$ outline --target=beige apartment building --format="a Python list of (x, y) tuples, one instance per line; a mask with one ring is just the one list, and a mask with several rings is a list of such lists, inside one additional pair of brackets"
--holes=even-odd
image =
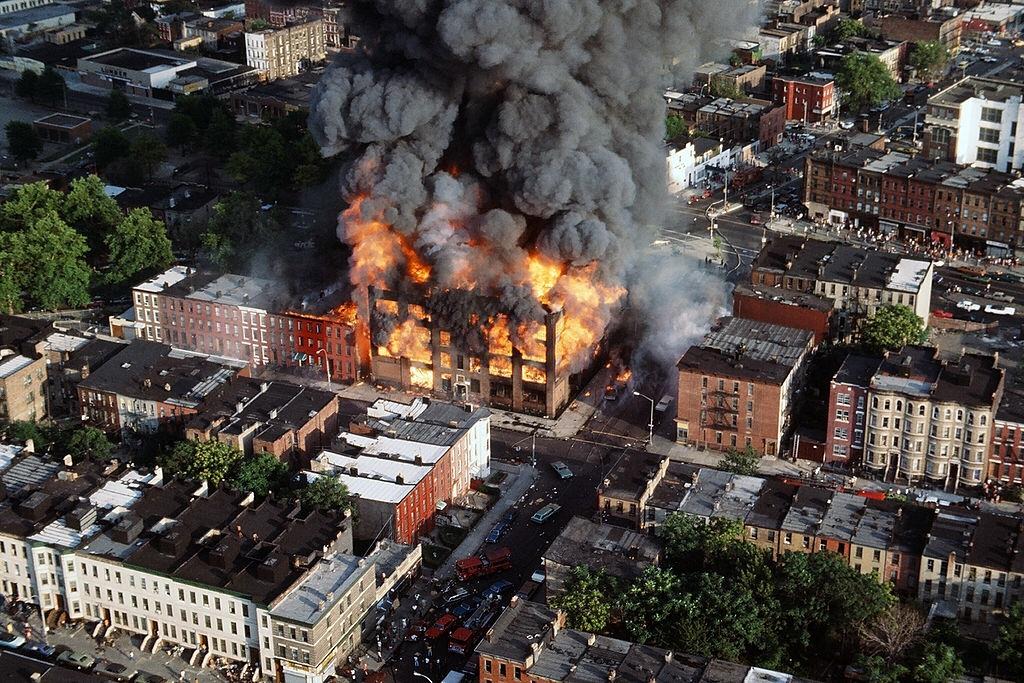
[(991, 435), (994, 428), (994, 415), (1003, 391), (1004, 373), (997, 366), (997, 357), (966, 353), (954, 362), (940, 361), (935, 348), (911, 346), (887, 355), (871, 380), (868, 389), (868, 410), (865, 428), (865, 464), (868, 469), (891, 480), (918, 481), (925, 479), (937, 484), (978, 486), (982, 483), (992, 445)]
[(349, 512), (306, 511), (288, 502), (256, 498), (253, 494), (164, 478), (159, 468), (147, 473), (121, 468), (113, 471), (88, 462), (70, 466), (11, 447), (0, 447), (0, 479), (9, 496), (0, 508), (0, 583), (6, 596), (38, 605), (43, 617), (102, 622), (108, 632), (120, 631), (143, 636), (142, 648), (152, 650), (167, 642), (193, 650), (193, 664), (206, 667), (217, 658), (256, 665), (265, 677), (297, 683), (324, 683), (360, 640), (375, 606), (418, 568), (421, 550), (384, 540), (365, 557), (352, 556), (352, 526)]
[(270, 28), (245, 32), (245, 42), (246, 64), (258, 69), (266, 80), (274, 80), (298, 75), (312, 64), (326, 60), (326, 38), (324, 21), (319, 17), (277, 28)]

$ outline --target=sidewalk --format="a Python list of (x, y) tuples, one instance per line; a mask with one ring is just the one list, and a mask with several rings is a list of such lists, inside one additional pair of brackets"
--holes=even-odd
[[(725, 453), (712, 450), (704, 450), (677, 443), (655, 433), (653, 441), (647, 450), (650, 452), (668, 456), (671, 460), (695, 464), (712, 468), (720, 468)], [(784, 476), (809, 477), (820, 464), (812, 461), (799, 460), (795, 462), (774, 457), (765, 456), (760, 459), (758, 467), (759, 473), (766, 476)]]
[(456, 562), (463, 557), (475, 554), (482, 545), (491, 528), (506, 511), (518, 503), (537, 480), (538, 473), (536, 468), (526, 464), (515, 466), (492, 460), (492, 468), (511, 473), (499, 486), (501, 493), (496, 503), (479, 521), (447, 559), (434, 573), (435, 580), (444, 581), (452, 574)]

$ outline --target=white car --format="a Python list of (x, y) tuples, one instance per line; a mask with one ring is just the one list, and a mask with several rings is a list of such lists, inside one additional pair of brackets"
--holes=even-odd
[(977, 311), (981, 309), (981, 305), (972, 301), (968, 300), (963, 300), (956, 304), (956, 307), (968, 311)]
[(996, 315), (1011, 316), (1015, 314), (1015, 308), (1013, 307), (990, 304), (985, 306), (985, 312)]

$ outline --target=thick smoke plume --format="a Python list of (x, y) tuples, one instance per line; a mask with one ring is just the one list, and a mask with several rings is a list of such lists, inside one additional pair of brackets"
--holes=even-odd
[[(311, 129), (326, 153), (357, 155), (341, 189), (352, 204), (342, 217), (339, 234), (353, 249), (350, 277), (355, 285), (374, 285), (401, 292), (411, 287), (431, 289), (430, 312), (452, 326), (478, 326), (462, 335), (475, 346), (486, 344), (488, 333), (500, 320), (517, 346), (528, 345), (545, 310), (564, 310), (567, 329), (563, 352), (577, 368), (603, 334), (613, 311), (623, 304), (632, 277), (649, 269), (636, 267), (661, 218), (665, 200), (664, 109), (661, 91), (673, 73), (688, 73), (705, 59), (723, 56), (723, 39), (741, 37), (757, 18), (757, 0), (357, 0), (351, 5), (356, 32), (362, 39), (360, 54), (340, 56), (319, 83), (312, 102)], [(445, 294), (450, 290), (467, 290), (492, 298), (492, 310), (470, 312), (475, 298)], [(393, 330), (403, 321), (379, 321), (378, 329)]]

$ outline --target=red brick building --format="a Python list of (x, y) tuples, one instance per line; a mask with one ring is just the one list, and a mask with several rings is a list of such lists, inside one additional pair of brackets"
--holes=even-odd
[(799, 120), (811, 123), (817, 123), (831, 118), (835, 111), (835, 84), (833, 79), (810, 75), (793, 77), (783, 76), (776, 76), (772, 82), (773, 101), (784, 107), (786, 120)]
[(185, 432), (186, 438), (200, 440), (215, 440), (232, 445), (249, 455), (267, 453), (290, 465), (305, 467), (313, 455), (330, 446), (333, 436), (337, 432), (339, 400), (334, 393), (280, 381), (269, 382), (246, 378), (227, 383), (212, 394), (188, 423)]
[(833, 303), (829, 300), (812, 294), (795, 292), (775, 287), (768, 287), (741, 283), (733, 291), (733, 315), (738, 318), (742, 318), (811, 331), (814, 335), (814, 346), (818, 345), (828, 337), (831, 327), (831, 320), (834, 309)]
[(715, 450), (750, 447), (763, 455), (776, 455), (781, 452), (783, 440), (789, 430), (790, 406), (794, 393), (802, 381), (804, 363), (813, 345), (813, 334), (805, 330), (735, 318), (722, 318), (700, 345), (691, 347), (678, 363), (679, 376), (676, 441)]
[(400, 543), (413, 544), (434, 527), (434, 514), (469, 492), (472, 479), (485, 476), (489, 470), (490, 447), (489, 414), (484, 408), (469, 412), (463, 406), (418, 400), (408, 404), (380, 400), (370, 406), (365, 417), (340, 434), (332, 450), (323, 452), (312, 461), (307, 480), (327, 474), (337, 476), (357, 498), (355, 537), (371, 541), (383, 534)]
[(133, 309), (135, 333), (139, 337), (202, 353), (242, 360), (254, 367), (269, 366), (282, 369), (317, 367), (320, 375), (341, 383), (354, 381), (358, 375), (354, 340), (355, 307), (346, 303), (340, 296), (323, 292), (298, 301), (283, 292), (279, 284), (266, 279), (230, 274), (196, 273), (179, 265), (133, 288)]
[(825, 462), (845, 463), (850, 462), (860, 462), (863, 455), (866, 407), (868, 391), (871, 379), (881, 363), (881, 358), (850, 354), (831, 381), (827, 408), (828, 424), (826, 435)]
[(1024, 484), (1024, 391), (1019, 388), (1006, 388), (995, 415), (995, 429), (992, 434), (993, 446), (986, 475), (988, 480), (1006, 485)]
[(149, 433), (162, 431), (183, 437), (186, 424), (200, 409), (207, 397), (216, 390), (236, 377), (247, 377), (250, 371), (244, 364), (179, 353), (167, 345), (137, 339), (79, 383), (77, 389), (84, 418), (97, 427), (113, 432), (124, 430)]

